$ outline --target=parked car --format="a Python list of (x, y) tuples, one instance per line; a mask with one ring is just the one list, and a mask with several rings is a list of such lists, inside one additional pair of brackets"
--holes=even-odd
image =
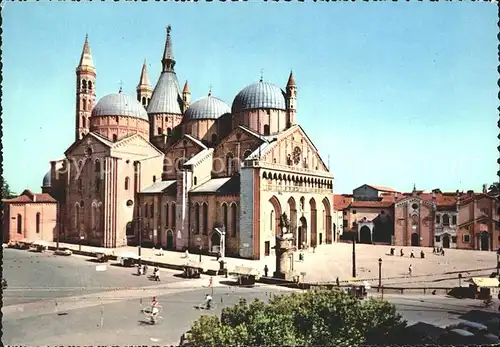
[(68, 256), (72, 255), (72, 251), (69, 249), (65, 248), (61, 248), (54, 251), (54, 253), (55, 255)]
[(475, 344), (475, 338), (474, 334), (466, 330), (460, 329), (452, 329), (448, 330), (440, 336), (439, 341), (439, 345), (471, 345)]

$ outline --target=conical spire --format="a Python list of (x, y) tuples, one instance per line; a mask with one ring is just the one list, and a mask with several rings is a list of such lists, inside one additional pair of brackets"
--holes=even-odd
[(293, 73), (291, 70), (287, 84), (287, 87), (296, 86), (293, 74)]
[(163, 67), (163, 72), (173, 72), (174, 70), (175, 62), (172, 49), (171, 35), (170, 34), (171, 30), (171, 26), (169, 24), (167, 27), (167, 35), (165, 47), (162, 61)]
[(92, 58), (91, 51), (88, 40), (88, 34), (86, 34), (86, 36), (79, 64), (78, 68), (79, 67), (83, 67), (83, 66), (87, 67), (94, 68), (94, 66)]
[(140, 80), (138, 86), (151, 86), (151, 84), (147, 70), (146, 60), (144, 60), (140, 77)]
[(183, 92), (183, 93), (188, 94), (190, 94), (189, 85), (188, 87), (188, 82), (187, 79), (184, 85)]

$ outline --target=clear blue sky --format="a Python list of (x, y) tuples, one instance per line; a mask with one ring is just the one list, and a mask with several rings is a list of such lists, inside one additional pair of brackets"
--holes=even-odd
[(497, 131), (497, 6), (489, 3), (365, 3), (266, 3), (254, 0), (246, 3), (111, 3), (6, 3), (3, 12), (3, 116), (4, 176), (16, 192), (28, 187), (38, 192), (50, 160), (61, 158), (74, 139), (75, 95), (75, 71), (87, 32), (97, 72), (97, 98), (118, 91), (120, 79), (124, 84), (124, 92), (134, 95), (143, 60), (147, 59), (151, 80), (154, 85), (159, 75), (167, 25), (171, 23), (176, 69), (180, 83), (189, 80), (193, 100), (205, 96), (211, 84), (214, 94), (230, 105), (235, 95), (248, 84), (258, 81), (263, 68), (265, 80), (284, 87), (292, 68), (298, 85), (298, 120), (315, 143), (326, 162), (330, 155), (330, 165), (336, 179), (334, 191), (345, 193), (364, 183), (383, 185), (409, 192), (415, 182), (418, 189), (480, 189), (482, 184), (496, 181)]

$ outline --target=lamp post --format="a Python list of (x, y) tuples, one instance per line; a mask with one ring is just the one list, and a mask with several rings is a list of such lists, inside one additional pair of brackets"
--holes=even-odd
[(497, 277), (499, 277), (500, 275), (500, 246), (497, 250)]
[(352, 234), (352, 243), (353, 247), (352, 252), (352, 277), (355, 278), (356, 276), (356, 232), (351, 232)]
[(382, 260), (383, 259), (379, 258), (378, 263), (379, 267), (379, 271), (378, 286), (378, 290), (380, 290), (381, 284), (381, 272)]
[(141, 254), (142, 236), (142, 231), (140, 227), (140, 225), (141, 217), (137, 217), (136, 222), (136, 228), (138, 235), (138, 254), (139, 260), (138, 258), (139, 264), (140, 265), (141, 263)]

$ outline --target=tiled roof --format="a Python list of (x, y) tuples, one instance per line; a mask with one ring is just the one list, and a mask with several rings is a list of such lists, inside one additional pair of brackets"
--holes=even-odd
[(49, 194), (45, 193), (34, 193), (29, 190), (25, 190), (22, 194), (17, 197), (9, 199), (3, 199), (2, 201), (5, 203), (54, 203), (58, 202)]
[(392, 188), (387, 187), (369, 184), (366, 185), (368, 186), (375, 189), (380, 191), (391, 192), (395, 192), (397, 191)]
[(389, 201), (354, 201), (348, 206), (351, 208), (385, 208), (389, 207), (393, 205), (393, 202)]
[(352, 195), (336, 194), (334, 196), (334, 210), (340, 211), (346, 208), (353, 200), (353, 199)]
[(231, 177), (219, 178), (212, 179), (196, 188), (190, 191), (190, 193), (199, 194), (207, 194), (228, 195), (235, 195), (239, 194), (240, 186), (240, 175), (235, 175)]
[(162, 181), (156, 182), (152, 185), (143, 189), (140, 193), (148, 194), (155, 193), (160, 193), (164, 192), (172, 185), (176, 183), (176, 180), (169, 180), (167, 181)]
[(483, 193), (473, 193), (472, 196), (470, 196), (465, 193), (464, 193), (461, 197), (460, 203), (461, 205), (469, 203), (470, 201), (477, 200), (484, 198), (495, 199), (495, 197), (491, 195)]

